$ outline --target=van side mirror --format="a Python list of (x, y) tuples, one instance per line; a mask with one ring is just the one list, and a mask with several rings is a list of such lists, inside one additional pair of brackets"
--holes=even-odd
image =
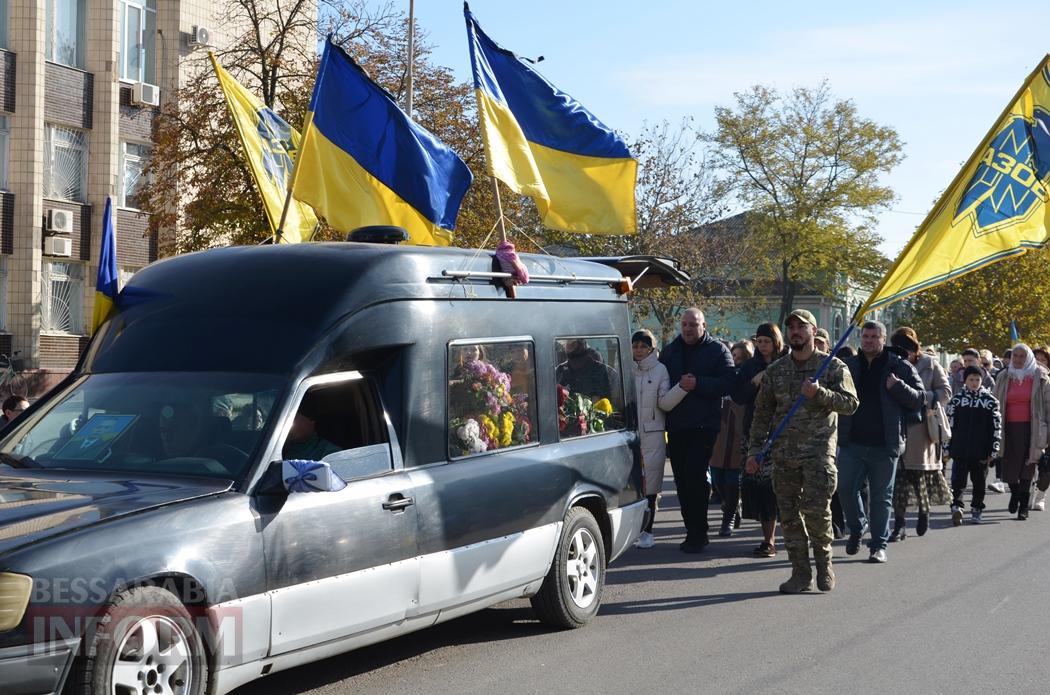
[(322, 492), (337, 491), (346, 487), (346, 482), (333, 471), (330, 464), (322, 461), (300, 460), (286, 460), (281, 462), (282, 478), (284, 487), (289, 493), (308, 492)]

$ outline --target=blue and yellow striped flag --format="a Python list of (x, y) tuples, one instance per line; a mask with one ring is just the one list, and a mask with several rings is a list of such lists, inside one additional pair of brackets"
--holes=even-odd
[[(238, 131), (244, 152), (268, 217), (272, 234), (276, 234), (285, 203), (288, 184), (300, 142), (300, 134), (222, 68), (213, 54), (209, 54), (232, 119)], [(310, 240), (317, 226), (317, 218), (310, 206), (290, 200), (280, 240), (283, 244)]]
[(567, 94), (557, 89), (523, 60), (499, 46), (485, 34), (465, 3), (464, 8), (479, 115), (490, 173), (517, 193), (534, 198), (545, 226), (567, 232), (626, 234), (636, 233), (635, 185), (638, 166), (623, 139)]
[(857, 316), (858, 322), (868, 312), (993, 263), (1047, 245), (1050, 182), (1050, 56), (1047, 56), (1029, 77), (922, 224)]
[(452, 150), (424, 128), (412, 121), (385, 91), (369, 79), (348, 54), (329, 39), (324, 50), (308, 114), (303, 143), (292, 179), (292, 196), (310, 204), (335, 228), (344, 232), (366, 225), (394, 225), (406, 228), (413, 243), (427, 245), (449, 245), (461, 202), (473, 178), (467, 166)]
[(112, 203), (111, 198), (107, 197), (104, 209), (99, 264), (97, 276), (91, 330), (92, 336), (111, 314), (115, 308), (119, 289), (118, 285), (119, 277), (116, 255), (114, 234), (112, 220)]

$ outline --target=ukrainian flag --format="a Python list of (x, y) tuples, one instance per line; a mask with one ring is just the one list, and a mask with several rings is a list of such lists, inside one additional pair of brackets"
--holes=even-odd
[[(286, 199), (286, 193), (300, 141), (300, 134), (235, 79), (219, 65), (213, 54), (209, 53), (232, 119), (238, 131), (244, 152), (264, 205), (272, 232), (276, 236)], [(290, 200), (280, 242), (293, 243), (310, 240), (317, 226), (317, 217), (309, 206)]]
[(485, 150), (491, 174), (519, 194), (533, 197), (546, 227), (570, 232), (623, 234), (636, 232), (635, 188), (637, 164), (624, 141), (573, 98), (557, 89), (524, 61), (496, 44), (483, 32), (468, 7), (464, 4), (474, 83)]
[(107, 197), (104, 209), (100, 256), (96, 285), (96, 293), (94, 301), (91, 334), (94, 334), (114, 310), (119, 290), (118, 283), (119, 278), (112, 221), (112, 211), (111, 198)]
[(413, 243), (427, 245), (449, 245), (462, 199), (473, 180), (468, 167), (450, 148), (412, 120), (399, 108), (390, 95), (370, 80), (352, 58), (329, 39), (324, 50), (309, 109), (303, 142), (292, 181), (292, 196), (312, 205), (335, 228), (345, 232), (365, 225), (394, 225), (406, 228)]
[(1045, 246), (1050, 239), (1048, 233), (1050, 186), (1050, 55), (1031, 74), (927, 217), (857, 316), (859, 322), (867, 312), (988, 265)]

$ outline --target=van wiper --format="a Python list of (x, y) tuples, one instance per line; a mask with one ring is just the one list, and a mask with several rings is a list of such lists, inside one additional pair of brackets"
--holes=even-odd
[(0, 452), (0, 463), (13, 468), (42, 468), (32, 457), (26, 456), (19, 456), (7, 453)]

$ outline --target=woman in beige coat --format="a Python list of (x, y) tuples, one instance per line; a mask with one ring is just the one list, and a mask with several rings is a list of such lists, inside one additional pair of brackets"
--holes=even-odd
[(910, 505), (918, 508), (917, 535), (922, 536), (928, 531), (930, 506), (951, 504), (952, 498), (951, 489), (943, 475), (941, 462), (942, 446), (947, 437), (942, 430), (946, 425), (943, 409), (952, 395), (951, 385), (946, 372), (933, 355), (923, 354), (916, 332), (910, 327), (900, 327), (891, 338), (891, 345), (915, 367), (926, 391), (927, 407), (923, 409), (921, 422), (907, 425), (906, 446), (897, 471), (894, 494), (895, 523), (889, 541), (900, 541), (906, 538), (906, 510)]
[(1036, 466), (1047, 446), (1050, 433), (1050, 379), (1036, 361), (1032, 349), (1020, 342), (1012, 350), (1010, 364), (997, 375), (994, 392), (1002, 410), (1004, 423), (999, 454), (1002, 460), (1002, 480), (1009, 485), (1011, 493), (1009, 508), (1010, 513), (1017, 513), (1019, 521), (1028, 518), (1031, 483), (1036, 471)]
[(678, 403), (667, 405), (670, 380), (666, 367), (659, 361), (659, 352), (655, 349), (656, 341), (652, 332), (642, 329), (632, 335), (632, 355), (634, 359), (634, 372), (639, 420), (639, 430), (643, 467), (643, 484), (650, 511), (648, 522), (635, 545), (640, 548), (651, 548), (655, 543), (652, 530), (662, 485), (666, 454), (665, 422), (664, 412)]

